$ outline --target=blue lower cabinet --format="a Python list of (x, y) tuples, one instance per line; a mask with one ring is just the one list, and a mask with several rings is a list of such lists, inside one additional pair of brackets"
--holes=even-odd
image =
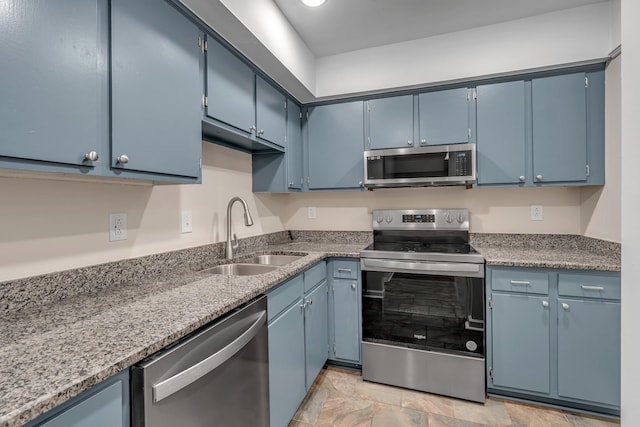
[(361, 364), (361, 311), (360, 307), (361, 295), (361, 286), (359, 261), (349, 260), (336, 260), (329, 261), (330, 287), (330, 349), (329, 358), (333, 361), (358, 365)]
[(315, 379), (327, 360), (328, 354), (328, 289), (325, 262), (323, 261), (268, 292), (269, 373), (270, 405), (270, 426), (275, 427), (284, 427), (288, 425)]
[[(495, 267), (487, 267), (487, 361), (489, 393), (510, 396), (613, 415), (619, 415), (620, 403), (620, 272), (608, 272)], [(506, 286), (507, 281), (515, 286)]]
[(129, 427), (129, 372), (125, 370), (84, 392), (62, 405), (39, 417), (26, 425), (26, 427)]
[(269, 378), (270, 400), (270, 425), (274, 427), (287, 425), (295, 413), (306, 393), (305, 380), (305, 353), (304, 342), (305, 338), (304, 323), (304, 312), (302, 307), (302, 299), (297, 299), (295, 303), (269, 324), (268, 328), (269, 342)]

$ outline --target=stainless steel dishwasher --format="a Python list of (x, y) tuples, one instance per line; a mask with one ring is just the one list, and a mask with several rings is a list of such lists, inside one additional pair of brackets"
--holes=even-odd
[(154, 427), (269, 426), (268, 336), (267, 331), (266, 296), (261, 298), (231, 313), (223, 319), (132, 367), (131, 377), (132, 399), (132, 426), (137, 427)]

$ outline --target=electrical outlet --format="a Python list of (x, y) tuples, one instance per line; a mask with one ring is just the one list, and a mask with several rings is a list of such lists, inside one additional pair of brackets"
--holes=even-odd
[(113, 213), (109, 215), (109, 233), (110, 241), (127, 240), (127, 213)]
[(308, 219), (316, 219), (316, 207), (308, 207)]
[(541, 205), (531, 205), (530, 208), (531, 209), (530, 214), (530, 219), (533, 221), (542, 221), (543, 219), (543, 206)]
[(181, 230), (182, 233), (190, 233), (193, 231), (192, 218), (192, 211), (182, 211), (182, 215)]

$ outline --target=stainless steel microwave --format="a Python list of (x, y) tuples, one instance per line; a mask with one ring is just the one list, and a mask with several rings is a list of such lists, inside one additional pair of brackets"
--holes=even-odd
[(456, 144), (414, 148), (404, 148), (364, 151), (364, 165), (365, 187), (397, 187), (420, 186), (465, 185), (474, 183), (476, 179), (476, 151), (475, 144)]

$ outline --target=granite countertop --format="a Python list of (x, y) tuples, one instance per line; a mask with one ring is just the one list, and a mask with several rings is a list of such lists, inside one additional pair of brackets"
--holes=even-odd
[(157, 279), (103, 289), (95, 293), (84, 293), (53, 302), (16, 311), (0, 320), (0, 427), (19, 426), (118, 372), (134, 364), (238, 306), (250, 300), (327, 257), (358, 257), (360, 250), (367, 245), (361, 243), (337, 244), (310, 242), (296, 242), (288, 244), (271, 245), (255, 253), (307, 253), (302, 258), (268, 273), (252, 276), (233, 276), (211, 275), (196, 271), (184, 271)]
[[(201, 270), (227, 262), (223, 257), (223, 244), (210, 245), (35, 277), (0, 283), (0, 310), (5, 314), (0, 320), (0, 427), (19, 426), (118, 372), (134, 364), (327, 257), (357, 257), (371, 239), (371, 232), (322, 232), (292, 231), (252, 237), (241, 241), (238, 261), (260, 253), (296, 253), (304, 255), (299, 259), (268, 273), (252, 276), (233, 276), (211, 275)], [(472, 234), (470, 243), (485, 257), (487, 265), (613, 271), (620, 271), (620, 244), (571, 235)]]

